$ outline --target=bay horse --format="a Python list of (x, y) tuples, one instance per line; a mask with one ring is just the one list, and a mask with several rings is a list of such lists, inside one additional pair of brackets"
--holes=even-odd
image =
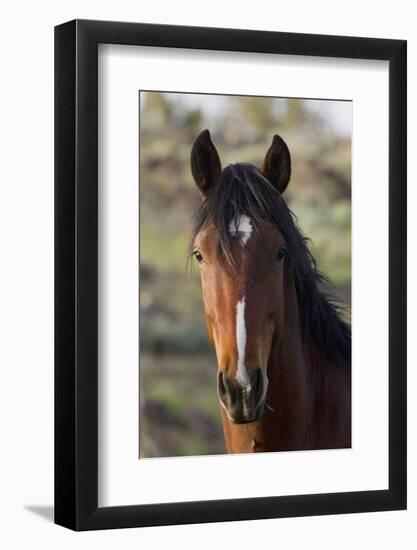
[(351, 447), (351, 328), (342, 318), (340, 308), (322, 289), (326, 280), (318, 270), (305, 238), (297, 227), (293, 215), (282, 196), (290, 180), (291, 164), (289, 149), (281, 136), (275, 135), (260, 168), (248, 163), (235, 163), (222, 168), (218, 153), (206, 128), (194, 140), (191, 153), (191, 172), (203, 198), (194, 219), (191, 253), (199, 263), (206, 324), (209, 339), (215, 351), (218, 365), (217, 389), (227, 453), (241, 453), (338, 448)]

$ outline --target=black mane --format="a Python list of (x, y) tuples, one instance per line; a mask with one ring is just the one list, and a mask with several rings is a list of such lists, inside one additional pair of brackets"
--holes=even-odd
[(252, 221), (255, 231), (260, 231), (263, 223), (270, 223), (277, 227), (286, 240), (288, 252), (287, 270), (293, 273), (300, 311), (300, 320), (303, 337), (312, 341), (327, 359), (343, 364), (350, 361), (351, 353), (351, 328), (340, 317), (341, 309), (330, 296), (319, 289), (329, 282), (319, 271), (307, 245), (308, 240), (301, 233), (294, 220), (294, 216), (279, 193), (261, 173), (256, 166), (246, 163), (231, 164), (223, 169), (219, 182), (209, 192), (207, 197), (202, 203), (195, 215), (192, 241), (207, 223), (212, 222), (219, 233), (218, 250), (219, 257), (233, 267), (233, 259), (230, 234), (228, 230), (231, 221), (242, 215), (248, 216)]

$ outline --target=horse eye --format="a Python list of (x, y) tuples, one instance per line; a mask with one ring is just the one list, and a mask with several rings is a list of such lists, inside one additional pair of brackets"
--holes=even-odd
[(276, 258), (280, 263), (287, 255), (287, 249), (284, 247), (282, 247), (278, 252)]
[(196, 249), (193, 253), (193, 255), (196, 259), (199, 262), (197, 263), (201, 263), (203, 261), (203, 257), (199, 251), (197, 250)]

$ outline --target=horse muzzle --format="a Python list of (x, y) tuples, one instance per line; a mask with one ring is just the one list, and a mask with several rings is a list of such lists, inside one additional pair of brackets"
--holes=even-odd
[(235, 424), (244, 424), (254, 422), (262, 417), (264, 410), (267, 382), (261, 368), (250, 370), (248, 384), (243, 385), (234, 378), (226, 376), (220, 369), (218, 373), (217, 388), (218, 397), (222, 406), (225, 410), (230, 421)]

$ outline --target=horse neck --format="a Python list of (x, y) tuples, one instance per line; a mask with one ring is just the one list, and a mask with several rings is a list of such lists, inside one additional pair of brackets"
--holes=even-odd
[(279, 430), (281, 441), (280, 445), (284, 448), (295, 449), (342, 447), (350, 447), (350, 420), (351, 416), (350, 403), (350, 366), (327, 358), (314, 342), (302, 336), (297, 296), (293, 283), (286, 291), (285, 329), (282, 337), (273, 348), (268, 367), (268, 372), (270, 379), (270, 387), (268, 391), (268, 402), (275, 412), (275, 420), (271, 420)]

